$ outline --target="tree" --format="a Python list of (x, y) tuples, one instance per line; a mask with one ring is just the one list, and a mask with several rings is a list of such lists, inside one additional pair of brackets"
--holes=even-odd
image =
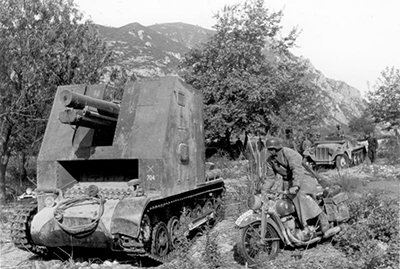
[(373, 119), (370, 114), (366, 111), (359, 117), (357, 117), (350, 120), (348, 125), (350, 132), (359, 136), (366, 137), (370, 134), (370, 133), (375, 131), (376, 125)]
[(377, 81), (372, 90), (367, 93), (368, 105), (368, 110), (373, 117), (376, 123), (380, 123), (385, 125), (385, 129), (394, 131), (396, 137), (397, 143), (400, 147), (400, 133), (399, 135), (400, 122), (400, 70), (393, 67), (387, 68), (381, 72), (381, 77)]
[(107, 48), (94, 27), (93, 23), (89, 21), (82, 22), (83, 17), (72, 0), (0, 0), (0, 136), (0, 203), (5, 203), (5, 174), (10, 156), (18, 154), (32, 155), (37, 150), (44, 132), (47, 117), (56, 89), (60, 85), (87, 83), (98, 83), (104, 72), (104, 68), (112, 59), (112, 54)]
[(299, 31), (294, 28), (287, 36), (282, 37), (280, 22), (283, 15), (282, 11), (272, 12), (265, 8), (263, 0), (256, 0), (229, 6), (225, 6), (221, 13), (216, 14), (217, 23), (214, 27), (217, 31), (206, 43), (193, 49), (187, 53), (181, 66), (186, 72), (182, 75), (187, 83), (202, 91), (204, 95), (204, 105), (206, 138), (212, 139), (224, 137), (228, 139), (231, 131), (250, 130), (267, 132), (273, 130), (284, 130), (288, 126), (304, 124), (311, 125), (320, 120), (320, 115), (317, 111), (317, 89), (311, 85), (311, 79), (306, 72), (307, 67), (288, 51), (294, 45)]

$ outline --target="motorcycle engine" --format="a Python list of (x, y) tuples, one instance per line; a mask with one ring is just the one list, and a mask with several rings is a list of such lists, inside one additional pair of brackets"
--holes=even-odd
[(277, 214), (281, 217), (282, 217), (295, 213), (295, 209), (294, 205), (292, 201), (288, 199), (280, 199), (276, 201), (275, 208)]

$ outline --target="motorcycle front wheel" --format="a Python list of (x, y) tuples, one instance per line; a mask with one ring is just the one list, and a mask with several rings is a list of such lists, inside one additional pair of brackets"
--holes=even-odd
[(267, 224), (265, 236), (264, 240), (261, 239), (261, 221), (256, 221), (241, 229), (240, 228), (237, 249), (240, 256), (250, 265), (261, 262), (267, 261), (273, 259), (278, 253), (280, 249), (280, 239), (276, 231), (271, 225)]

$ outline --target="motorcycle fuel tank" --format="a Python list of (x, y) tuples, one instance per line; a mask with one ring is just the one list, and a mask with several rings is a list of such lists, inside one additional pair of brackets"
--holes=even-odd
[(275, 207), (277, 214), (281, 217), (286, 216), (294, 213), (295, 212), (295, 208), (293, 202), (287, 199), (280, 199), (276, 201), (276, 203)]

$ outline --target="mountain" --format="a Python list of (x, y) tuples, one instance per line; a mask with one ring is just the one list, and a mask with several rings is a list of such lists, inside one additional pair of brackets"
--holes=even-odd
[(156, 24), (148, 27), (151, 29), (162, 35), (171, 39), (185, 46), (190, 49), (194, 48), (197, 45), (206, 41), (208, 37), (213, 35), (216, 31), (202, 28), (201, 27), (188, 24), (180, 23), (168, 23), (164, 24)]
[(329, 116), (325, 121), (325, 126), (334, 126), (338, 124), (346, 126), (353, 117), (360, 117), (366, 106), (366, 102), (361, 95), (360, 91), (344, 82), (327, 78), (321, 72), (315, 68), (309, 60), (302, 57), (299, 59), (306, 64), (308, 68), (308, 72), (312, 74), (314, 79), (314, 83), (320, 90), (324, 98), (324, 102), (328, 111)]
[[(100, 34), (116, 55), (116, 66), (124, 67), (130, 76), (134, 73), (136, 77), (146, 77), (172, 75), (177, 75), (177, 67), (184, 56), (190, 49), (206, 41), (215, 31), (184, 23), (168, 23), (151, 25), (146, 27), (138, 23), (133, 23), (117, 28), (97, 25)], [(300, 59), (306, 63), (309, 71), (314, 79), (314, 83), (318, 86), (323, 94), (330, 117), (324, 122), (328, 126), (335, 126), (336, 124), (347, 125), (353, 117), (359, 117), (365, 107), (365, 102), (360, 93), (356, 88), (350, 86), (344, 82), (326, 78), (320, 71), (315, 68), (309, 60), (300, 57)]]
[(116, 55), (116, 65), (125, 67), (126, 69), (140, 77), (161, 76), (168, 74), (174, 74), (177, 66), (182, 58), (183, 54), (190, 50), (187, 46), (168, 37), (148, 27), (143, 26), (138, 23), (133, 23), (117, 28), (109, 27), (98, 25), (99, 34), (101, 35)]

